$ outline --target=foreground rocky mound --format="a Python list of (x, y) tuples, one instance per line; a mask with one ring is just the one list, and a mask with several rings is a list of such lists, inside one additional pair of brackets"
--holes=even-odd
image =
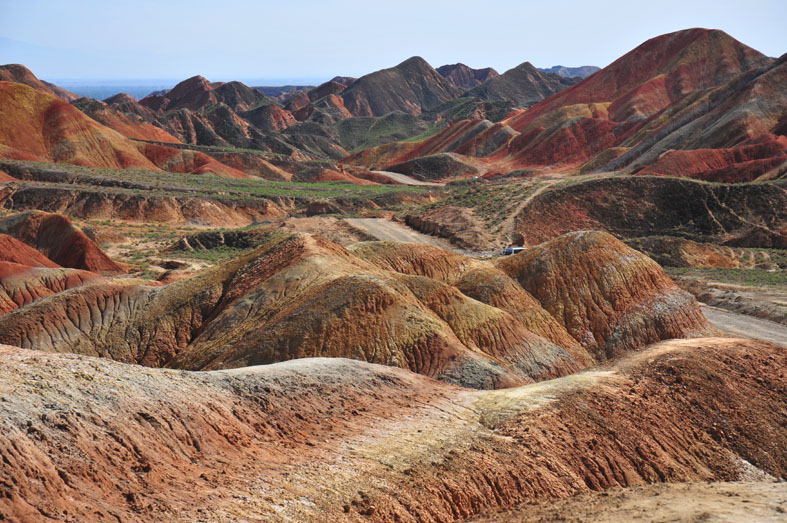
[(99, 355), (128, 362), (195, 369), (231, 368), (312, 356), (350, 357), (405, 368), (449, 381), (480, 388), (509, 386), (573, 372), (579, 368), (571, 356), (558, 346), (526, 330), (504, 311), (479, 303), (434, 280), (412, 281), (379, 269), (355, 257), (337, 245), (315, 236), (299, 235), (274, 238), (261, 247), (226, 264), (161, 288), (120, 281), (74, 289), (36, 302), (0, 319), (0, 336), (5, 342), (44, 350)]
[[(0, 233), (9, 235), (36, 249), (50, 260), (59, 266), (80, 269), (97, 273), (102, 272), (120, 273), (125, 272), (124, 268), (112, 260), (86, 235), (65, 216), (39, 211), (27, 211), (0, 220)], [(35, 265), (31, 263), (20, 262), (29, 265)]]
[[(317, 235), (275, 235), (258, 247), (226, 263), (162, 287), (150, 287), (131, 280), (118, 280), (80, 287), (42, 298), (0, 318), (0, 342), (32, 349), (98, 355), (125, 362), (199, 370), (233, 368), (315, 356), (347, 357), (406, 369), (450, 382), (476, 388), (508, 387), (572, 373), (593, 363), (595, 347), (585, 344), (584, 334), (555, 318), (542, 295), (539, 301), (494, 266), (423, 245), (372, 242), (355, 246), (352, 252)], [(628, 251), (615, 268), (638, 276), (629, 290), (624, 280), (615, 292), (627, 292), (629, 306), (638, 308), (637, 322), (647, 336), (624, 330), (598, 331), (598, 344), (612, 344), (618, 351), (633, 350), (658, 339), (695, 334), (706, 326), (701, 314), (688, 314), (696, 304), (689, 298), (667, 302), (649, 302), (669, 281), (658, 266), (606, 234), (606, 243), (596, 248), (605, 250), (609, 245)], [(602, 278), (610, 260), (596, 254), (592, 246), (588, 248), (587, 278), (589, 289), (606, 291), (608, 284), (594, 281), (594, 274)], [(585, 313), (587, 300), (605, 298), (601, 295), (584, 297), (565, 294), (566, 306)], [(673, 329), (659, 329), (659, 325), (674, 317)]]
[(658, 235), (680, 237), (696, 241), (739, 247), (787, 248), (787, 186), (782, 182), (755, 184), (711, 184), (671, 178), (651, 177), (610, 177), (590, 180), (548, 190), (533, 198), (515, 218), (515, 232), (522, 235), (527, 245), (534, 245), (570, 231), (593, 229), (605, 230), (624, 238)]
[(787, 392), (784, 379), (787, 357), (778, 346), (749, 340), (699, 339), (666, 342), (627, 356), (612, 365), (544, 383), (500, 391), (467, 391), (398, 369), (341, 359), (308, 359), (229, 372), (188, 373), (124, 365), (101, 359), (0, 347), (0, 455), (0, 515), (7, 519), (52, 520), (250, 519), (414, 521), (459, 519), (525, 502), (568, 497), (578, 493), (659, 482), (735, 481), (752, 475), (787, 479)]
[(662, 521), (778, 521), (784, 518), (784, 484), (762, 477), (755, 473), (754, 477), (734, 482), (658, 484), (610, 489), (606, 491), (581, 494), (555, 502), (525, 503), (511, 510), (491, 512), (472, 519), (474, 523), (490, 522), (501, 523), (533, 523), (547, 521), (561, 521), (567, 523), (626, 523), (657, 518)]
[(497, 265), (501, 270), (516, 280), (529, 292), (598, 360), (604, 360), (658, 340), (708, 332), (710, 328), (693, 296), (677, 287), (653, 260), (635, 251), (606, 233), (595, 231), (583, 231), (568, 234), (530, 249), (518, 255), (501, 259)]
[(349, 247), (353, 254), (380, 267), (403, 274), (425, 276), (454, 286), (464, 295), (508, 313), (526, 329), (563, 348), (583, 367), (590, 365), (593, 361), (591, 357), (554, 317), (546, 311), (536, 299), (514, 280), (492, 265), (465, 257), (427, 244), (388, 242), (363, 242)]

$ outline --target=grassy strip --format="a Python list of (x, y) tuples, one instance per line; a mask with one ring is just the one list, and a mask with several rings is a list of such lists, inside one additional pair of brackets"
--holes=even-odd
[[(10, 164), (20, 165), (32, 170), (43, 169), (150, 184), (152, 194), (160, 196), (183, 196), (174, 191), (197, 192), (199, 196), (227, 199), (243, 199), (261, 197), (286, 197), (316, 199), (359, 198), (370, 198), (393, 193), (413, 193), (428, 192), (429, 188), (414, 186), (392, 185), (357, 185), (347, 182), (286, 182), (257, 179), (241, 179), (227, 178), (209, 174), (186, 174), (136, 169), (105, 169), (38, 162), (3, 160)], [(139, 194), (139, 190), (132, 190), (113, 187), (84, 186), (80, 184), (71, 184), (67, 187), (87, 190), (125, 194)], [(62, 188), (62, 184), (48, 183), (41, 183), (42, 186)]]
[(672, 276), (680, 276), (697, 277), (717, 282), (758, 287), (776, 287), (787, 286), (787, 271), (782, 270), (750, 269), (726, 268), (665, 268), (665, 272)]

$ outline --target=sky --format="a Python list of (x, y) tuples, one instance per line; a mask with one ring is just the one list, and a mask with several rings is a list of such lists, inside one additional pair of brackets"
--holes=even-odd
[(593, 65), (604, 66), (653, 36), (691, 27), (718, 28), (771, 57), (787, 53), (787, 0), (654, 0), (644, 3), (636, 1), (486, 0), (419, 1), (293, 0), (289, 1), (213, 0), (0, 0), (0, 63), (23, 63), (42, 79), (181, 79), (198, 74), (213, 80), (271, 80), (270, 84), (325, 80), (337, 75), (358, 76), (396, 64), (411, 56), (421, 56), (434, 66), (459, 62), (478, 68), (490, 66), (502, 72), (527, 60), (539, 67)]

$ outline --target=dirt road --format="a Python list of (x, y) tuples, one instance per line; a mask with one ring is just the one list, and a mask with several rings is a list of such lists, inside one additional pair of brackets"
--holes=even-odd
[(422, 181), (412, 177), (403, 174), (387, 171), (372, 171), (373, 173), (381, 175), (386, 177), (394, 181), (407, 185), (430, 186), (437, 186), (441, 187), (446, 185), (442, 183), (430, 182)]
[(390, 241), (417, 242), (431, 244), (449, 250), (456, 250), (447, 241), (431, 236), (423, 234), (398, 223), (386, 219), (376, 218), (349, 218), (345, 220), (352, 225), (366, 231), (371, 235), (381, 241)]
[(711, 323), (715, 327), (733, 335), (763, 340), (778, 344), (787, 347), (787, 327), (777, 323), (741, 314), (738, 314), (714, 307), (702, 305), (702, 311), (705, 316)]
[(517, 205), (515, 209), (509, 213), (508, 217), (503, 222), (500, 227), (500, 230), (505, 234), (509, 236), (514, 230), (516, 218), (529, 203), (537, 196), (554, 185), (559, 180), (551, 180), (543, 182), (532, 194), (530, 194), (527, 198)]

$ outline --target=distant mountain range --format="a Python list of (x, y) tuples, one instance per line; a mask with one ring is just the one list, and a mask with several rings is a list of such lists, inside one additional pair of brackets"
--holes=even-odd
[[(504, 173), (519, 169), (598, 171), (629, 170), (664, 174), (677, 173), (713, 180), (745, 180), (783, 176), (787, 148), (783, 58), (774, 61), (720, 31), (692, 29), (653, 38), (601, 70), (593, 67), (539, 69), (526, 62), (501, 74), (490, 68), (474, 69), (460, 63), (434, 68), (421, 57), (412, 57), (393, 67), (356, 77), (336, 77), (318, 86), (250, 87), (240, 82), (212, 82), (198, 75), (138, 100), (128, 94), (112, 96), (102, 101), (85, 98), (38, 79), (22, 65), (0, 66), (1, 91), (0, 115), (7, 124), (0, 134), (0, 155), (114, 167), (141, 166), (186, 171), (211, 169), (232, 176), (254, 175), (279, 179), (297, 174), (312, 180), (327, 162), (343, 161), (379, 169), (434, 154), (456, 153), (446, 165), (466, 166), (483, 158), (480, 174)], [(278, 169), (237, 153), (239, 149), (264, 152), (277, 160)], [(99, 143), (79, 134), (87, 132), (108, 137)], [(162, 153), (153, 147), (173, 145), (181, 152)], [(122, 141), (129, 139), (150, 142), (146, 147)], [(36, 101), (26, 105), (19, 100), (22, 95)], [(17, 85), (35, 89), (35, 97)], [(304, 162), (315, 162), (313, 171)], [(188, 160), (182, 156), (192, 147)], [(46, 118), (57, 113), (61, 119)]]
[[(427, 140), (402, 147), (383, 146), (351, 156), (350, 162), (379, 168), (412, 169), (412, 162), (419, 158), (422, 165), (434, 165), (425, 158), (452, 152), (454, 162), (463, 165), (483, 159), (488, 175), (524, 170), (572, 172), (623, 172), (687, 176), (706, 180), (732, 182), (777, 179), (787, 175), (787, 54), (775, 61), (718, 30), (692, 29), (654, 37), (588, 78), (547, 97), (530, 108), (514, 110), (496, 124), (480, 118), (461, 120)], [(510, 74), (506, 73), (474, 89), (490, 97), (491, 86)], [(535, 87), (537, 82), (511, 82), (516, 88)]]
[(600, 70), (600, 68), (596, 66), (591, 66), (589, 65), (577, 67), (567, 67), (559, 65), (549, 68), (539, 68), (539, 71), (546, 73), (553, 73), (565, 78), (585, 78)]

